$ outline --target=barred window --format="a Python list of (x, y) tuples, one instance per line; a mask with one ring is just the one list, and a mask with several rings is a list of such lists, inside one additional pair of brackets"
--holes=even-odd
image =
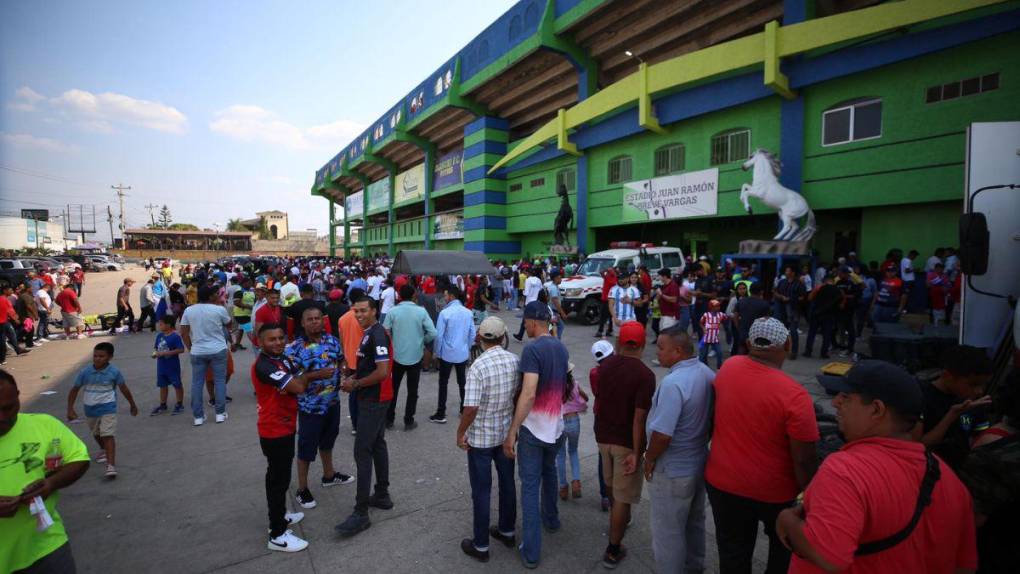
[(685, 166), (685, 147), (681, 144), (672, 144), (660, 148), (655, 151), (655, 176), (663, 176), (682, 171)]
[(750, 137), (751, 133), (749, 129), (738, 129), (722, 133), (713, 137), (711, 141), (711, 165), (718, 165), (743, 160), (749, 158), (750, 142)]
[(632, 180), (632, 158), (629, 156), (620, 156), (609, 160), (608, 165), (607, 184), (619, 184)]
[(562, 169), (556, 173), (556, 192), (558, 193), (561, 186), (565, 186), (568, 192), (572, 192), (576, 190), (576, 172), (573, 167)]

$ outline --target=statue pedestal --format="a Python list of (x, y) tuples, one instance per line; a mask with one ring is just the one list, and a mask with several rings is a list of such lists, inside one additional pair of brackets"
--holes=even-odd
[(739, 247), (739, 253), (744, 254), (771, 254), (794, 255), (810, 255), (811, 251), (810, 246), (808, 241), (786, 241), (764, 240), (745, 240), (740, 242)]
[(549, 246), (549, 254), (560, 255), (576, 255), (578, 251), (577, 247), (568, 245), (561, 245), (555, 244)]

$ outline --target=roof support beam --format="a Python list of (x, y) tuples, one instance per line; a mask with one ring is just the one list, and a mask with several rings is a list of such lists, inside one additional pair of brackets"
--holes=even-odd
[(790, 89), (788, 77), (780, 71), (779, 42), (779, 23), (774, 20), (766, 24), (764, 30), (764, 84), (789, 101), (798, 95)]
[(579, 75), (579, 81), (578, 85), (579, 95), (578, 100), (583, 100), (597, 92), (598, 65), (588, 52), (569, 37), (557, 35), (555, 28), (555, 0), (546, 0), (546, 5), (538, 29), (541, 46), (565, 56), (575, 67)]

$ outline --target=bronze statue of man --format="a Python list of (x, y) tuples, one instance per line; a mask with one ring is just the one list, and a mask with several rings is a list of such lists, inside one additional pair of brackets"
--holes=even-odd
[(565, 184), (560, 184), (557, 194), (561, 199), (561, 205), (555, 220), (554, 231), (555, 244), (560, 245), (569, 245), (568, 235), (568, 231), (573, 220), (573, 212), (569, 202), (567, 190)]

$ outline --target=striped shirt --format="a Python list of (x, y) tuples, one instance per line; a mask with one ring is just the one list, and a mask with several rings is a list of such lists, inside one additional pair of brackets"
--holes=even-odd
[[(632, 320), (636, 320), (633, 302), (641, 297), (640, 291), (634, 286), (623, 287), (616, 285), (610, 291), (608, 297), (614, 301), (616, 317), (621, 323)], [(624, 299), (628, 300), (625, 303)]]
[(707, 312), (701, 316), (701, 323), (704, 333), (702, 342), (708, 344), (720, 342), (719, 337), (719, 332), (722, 322), (730, 319), (725, 313), (719, 312)]
[(519, 357), (496, 345), (484, 352), (471, 366), (467, 374), (463, 407), (478, 407), (478, 411), (472, 425), (467, 429), (466, 438), (469, 445), (474, 448), (491, 448), (501, 445), (505, 439), (511, 424), (514, 408), (513, 400), (518, 380)]

